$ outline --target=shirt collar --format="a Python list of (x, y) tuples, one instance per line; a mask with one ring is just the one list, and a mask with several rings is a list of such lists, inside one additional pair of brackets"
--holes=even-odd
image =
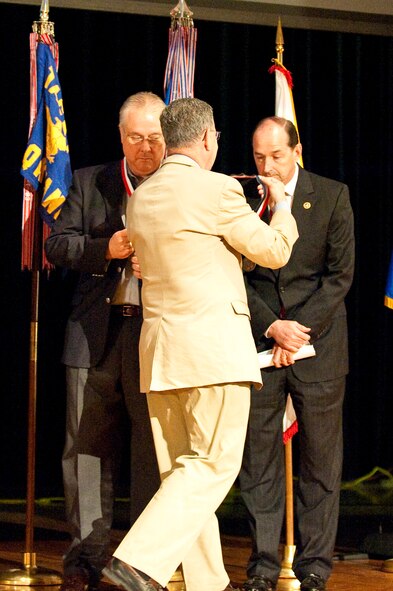
[(285, 191), (287, 195), (293, 196), (294, 194), (298, 178), (299, 172), (299, 166), (297, 165), (293, 176), (289, 182), (285, 185)]
[(198, 162), (189, 156), (181, 153), (173, 153), (168, 156), (165, 159), (162, 163), (162, 166), (169, 163), (176, 163), (200, 168), (200, 166)]

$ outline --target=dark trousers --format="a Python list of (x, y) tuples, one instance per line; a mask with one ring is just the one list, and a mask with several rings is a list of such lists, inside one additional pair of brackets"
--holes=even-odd
[(337, 529), (343, 452), (342, 429), (342, 409), (345, 386), (345, 377), (318, 383), (305, 383), (298, 380), (290, 367), (280, 369), (270, 368), (262, 372), (264, 385), (261, 391), (252, 390), (250, 417), (242, 467), (239, 480), (243, 499), (248, 510), (253, 544), (247, 571), (249, 577), (263, 573), (275, 582), (280, 574), (281, 563), (278, 551), (285, 509), (285, 470), (282, 432), (287, 393), (291, 394), (299, 425), (299, 469), (295, 510), (297, 525), (296, 552), (293, 569), (299, 581), (311, 573), (318, 574), (327, 580), (332, 568), (332, 560)]
[(89, 574), (91, 585), (97, 584), (102, 569), (107, 562), (113, 514), (114, 492), (126, 435), (130, 432), (127, 427), (129, 420), (131, 427), (131, 472), (130, 483), (131, 514), (130, 523), (134, 522), (159, 487), (160, 482), (147, 407), (146, 395), (139, 392), (139, 374), (138, 347), (141, 322), (141, 317), (120, 317), (112, 315), (108, 334), (106, 351), (99, 365), (91, 369), (67, 367), (67, 399), (66, 440), (63, 456), (63, 477), (67, 519), (73, 541), (64, 559), (64, 573), (68, 574), (83, 571)]

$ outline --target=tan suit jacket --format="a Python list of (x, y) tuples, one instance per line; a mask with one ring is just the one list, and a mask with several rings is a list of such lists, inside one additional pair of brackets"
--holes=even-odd
[(280, 210), (274, 214), (270, 226), (261, 221), (246, 202), (240, 183), (229, 176), (201, 169), (196, 162), (183, 155), (172, 155), (165, 160), (161, 168), (138, 188), (129, 201), (127, 216), (128, 235), (134, 246), (139, 260), (143, 280), (142, 297), (144, 318), (140, 341), (140, 363), (141, 391), (145, 392), (204, 386), (211, 384), (249, 382), (261, 385), (261, 374), (250, 326), (250, 317), (241, 267), (241, 253), (258, 264), (271, 268), (281, 268), (289, 259), (293, 245), (298, 236), (296, 222), (288, 211)]

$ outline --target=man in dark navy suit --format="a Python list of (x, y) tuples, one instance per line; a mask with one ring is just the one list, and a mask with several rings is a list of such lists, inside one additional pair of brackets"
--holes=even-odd
[[(252, 393), (249, 427), (240, 479), (241, 492), (249, 512), (253, 549), (247, 568), (248, 579), (244, 585), (244, 591), (271, 591), (275, 589), (281, 566), (278, 550), (285, 506), (285, 478), (282, 436), (282, 424), (287, 396), (291, 394), (299, 425), (299, 475), (296, 496), (296, 511), (298, 534), (293, 568), (303, 591), (323, 591), (331, 571), (338, 518), (342, 460), (342, 409), (348, 365), (347, 323), (344, 299), (351, 285), (354, 267), (354, 242), (353, 217), (347, 185), (309, 173), (297, 164), (302, 150), (296, 129), (289, 120), (271, 116), (258, 124), (253, 135), (253, 151), (258, 174), (282, 180), (300, 234), (287, 265), (277, 271), (257, 266), (245, 272), (245, 276), (253, 333), (259, 351), (273, 349), (273, 367), (262, 371), (263, 389)], [(256, 189), (258, 183), (253, 179), (244, 183), (244, 191), (251, 206), (262, 211), (264, 206)], [(294, 354), (303, 344), (314, 344), (316, 356), (294, 362)], [(269, 221), (269, 212), (267, 206), (262, 217)]]
[(62, 591), (82, 591), (96, 588), (108, 558), (109, 537), (113, 514), (114, 487), (124, 435), (125, 421), (131, 421), (131, 523), (135, 520), (159, 487), (159, 478), (145, 396), (140, 393), (139, 380), (138, 345), (142, 318), (139, 282), (132, 269), (133, 250), (125, 230), (127, 202), (138, 184), (157, 170), (163, 158), (165, 149), (159, 118), (165, 105), (159, 97), (147, 91), (130, 96), (120, 109), (119, 128), (124, 157), (121, 161), (75, 171), (68, 197), (46, 243), (47, 258), (55, 265), (77, 271), (80, 278), (72, 302), (72, 312), (67, 324), (63, 357), (67, 380), (67, 408), (66, 439), (63, 457), (63, 474), (67, 516), (73, 541), (64, 558), (64, 576)]

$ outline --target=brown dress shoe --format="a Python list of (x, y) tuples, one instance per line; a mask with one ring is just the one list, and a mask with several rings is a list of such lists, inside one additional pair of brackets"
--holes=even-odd
[(89, 587), (89, 579), (87, 574), (80, 573), (76, 573), (71, 575), (66, 575), (63, 577), (63, 581), (60, 587), (60, 591), (87, 591)]

